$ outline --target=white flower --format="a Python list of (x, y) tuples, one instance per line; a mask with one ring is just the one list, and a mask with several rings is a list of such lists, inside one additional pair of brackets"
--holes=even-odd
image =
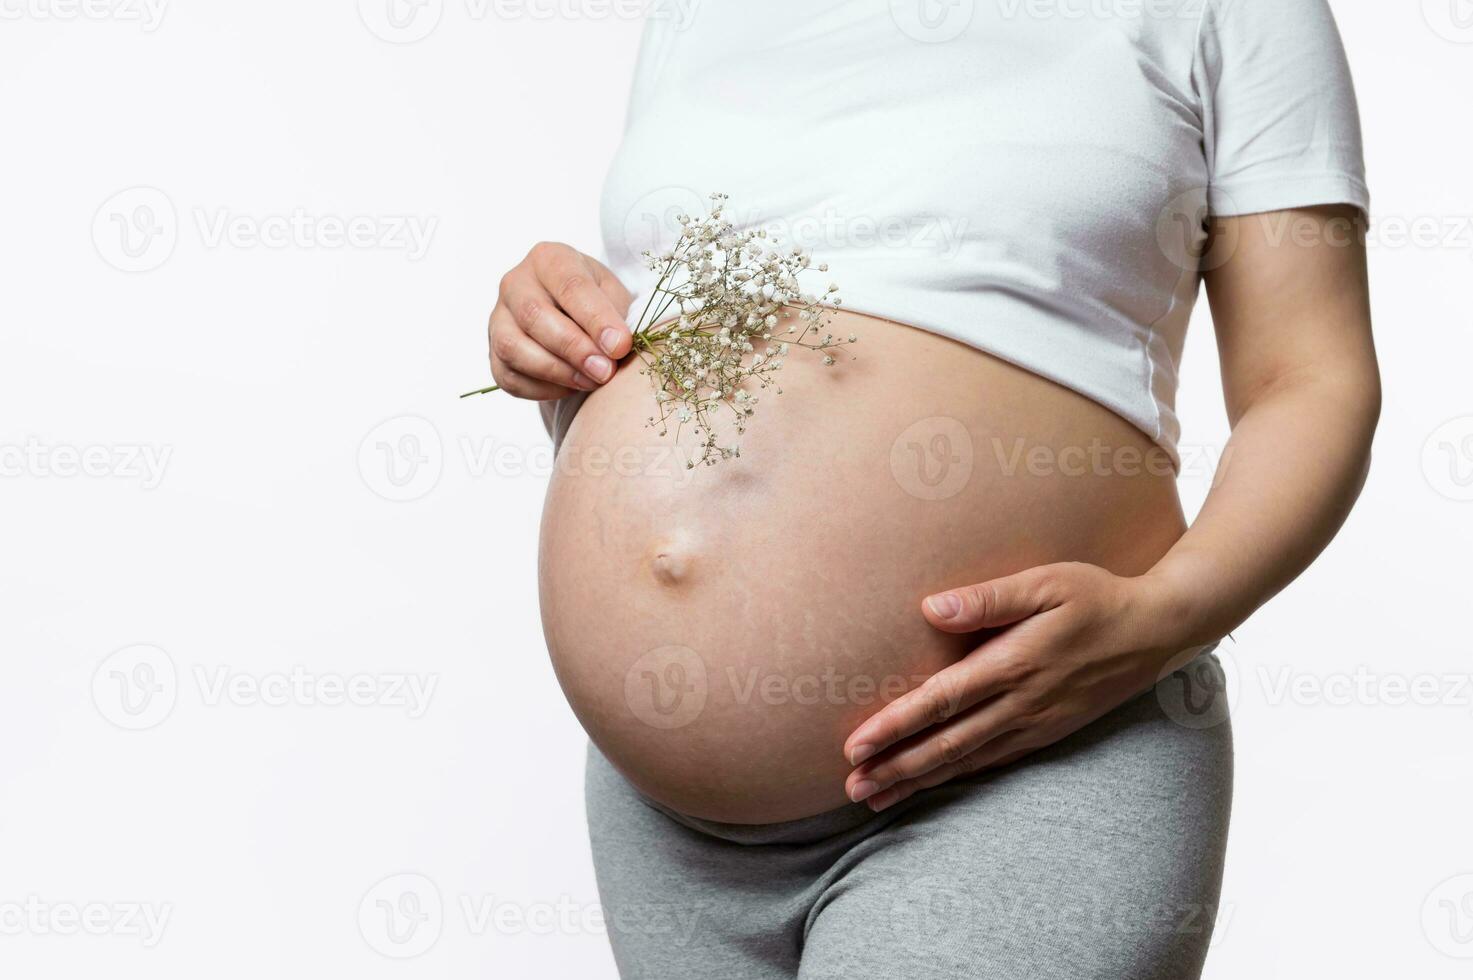
[[(793, 346), (819, 353), (825, 366), (836, 363), (826, 350), (838, 342), (822, 329), (828, 315), (822, 301), (800, 287), (799, 276), (814, 267), (810, 254), (797, 244), (779, 248), (776, 237), (764, 229), (738, 231), (722, 216), (726, 195), (712, 194), (710, 213), (704, 218), (681, 217), (675, 245), (658, 255), (643, 253), (650, 269), (660, 274), (650, 304), (635, 331), (635, 349), (652, 381), (660, 413), (649, 424), (663, 427), (672, 419), (692, 424), (701, 445), (691, 466), (740, 457), (739, 445), (722, 445), (721, 427), (742, 435), (758, 401), (753, 391), (770, 387), (781, 393), (773, 378)], [(837, 305), (837, 284), (831, 282), (823, 296)], [(673, 309), (677, 317), (672, 324), (665, 315)], [(773, 344), (775, 334), (786, 339)]]

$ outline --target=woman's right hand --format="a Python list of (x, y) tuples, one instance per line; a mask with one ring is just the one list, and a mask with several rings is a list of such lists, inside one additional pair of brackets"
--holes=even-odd
[(596, 260), (564, 244), (543, 242), (534, 246), (524, 259), (503, 277), (488, 328), (491, 372), (499, 387), (513, 396), (536, 400), (564, 398), (575, 390), (592, 391), (613, 376), (616, 363), (631, 350), (631, 333), (624, 320), (633, 297), (610, 271)]

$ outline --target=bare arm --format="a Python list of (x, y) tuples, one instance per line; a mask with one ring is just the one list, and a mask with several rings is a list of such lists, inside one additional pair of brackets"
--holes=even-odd
[(1187, 651), (1218, 639), (1300, 574), (1328, 543), (1343, 522), (1363, 485), (1380, 405), (1379, 379), (1370, 326), (1364, 244), (1353, 208), (1317, 208), (1219, 220), (1213, 230), (1229, 258), (1206, 278), (1216, 326), (1232, 433), (1216, 483), (1194, 525), (1146, 575), (1127, 578), (1081, 562), (1050, 565), (929, 597), (922, 608), (932, 626), (954, 633), (1001, 628), (973, 652), (869, 718), (849, 738), (844, 749), (855, 769), (846, 782), (850, 797), (882, 810), (917, 791), (984, 768), (1005, 764), (1068, 735), (1150, 687)]
[(1231, 245), (1231, 258), (1205, 277), (1217, 336), (1232, 434), (1214, 487), (1192, 527), (1148, 575), (1190, 630), (1182, 645), (1208, 643), (1240, 624), (1259, 606), (1295, 578), (1315, 559), (1342, 525), (1363, 485), (1380, 408), (1380, 380), (1371, 332), (1365, 252), (1357, 210), (1335, 207), (1224, 219), (1213, 230)]

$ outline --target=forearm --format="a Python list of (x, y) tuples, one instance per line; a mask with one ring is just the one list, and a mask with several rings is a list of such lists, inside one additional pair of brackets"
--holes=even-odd
[(1195, 523), (1142, 580), (1161, 607), (1169, 612), (1171, 643), (1181, 648), (1215, 641), (1243, 622), (1256, 609), (1299, 575), (1329, 543), (1344, 521), (1364, 485), (1379, 407), (1379, 389), (1373, 366), (1281, 384), (1255, 399), (1236, 422), (1212, 490)]

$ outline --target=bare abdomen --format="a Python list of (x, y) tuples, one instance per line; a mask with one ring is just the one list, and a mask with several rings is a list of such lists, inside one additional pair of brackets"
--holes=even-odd
[(586, 402), (565, 439), (544, 511), (539, 576), (545, 633), (557, 676), (578, 718), (606, 756), (647, 795), (692, 816), (745, 824), (795, 819), (843, 805), (844, 740), (863, 718), (965, 653), (972, 643), (934, 631), (922, 618), (918, 603), (929, 593), (1056, 561), (1085, 560), (1124, 574), (1143, 572), (1184, 530), (1172, 476), (1159, 449), (1131, 425), (1090, 400), (958, 343), (885, 321), (846, 312), (833, 331), (860, 335), (856, 359), (827, 369), (794, 352), (783, 369), (783, 395), (767, 394), (741, 444), (742, 458), (693, 471), (682, 468), (666, 437), (645, 424), (653, 408), (648, 380), (631, 363)]

